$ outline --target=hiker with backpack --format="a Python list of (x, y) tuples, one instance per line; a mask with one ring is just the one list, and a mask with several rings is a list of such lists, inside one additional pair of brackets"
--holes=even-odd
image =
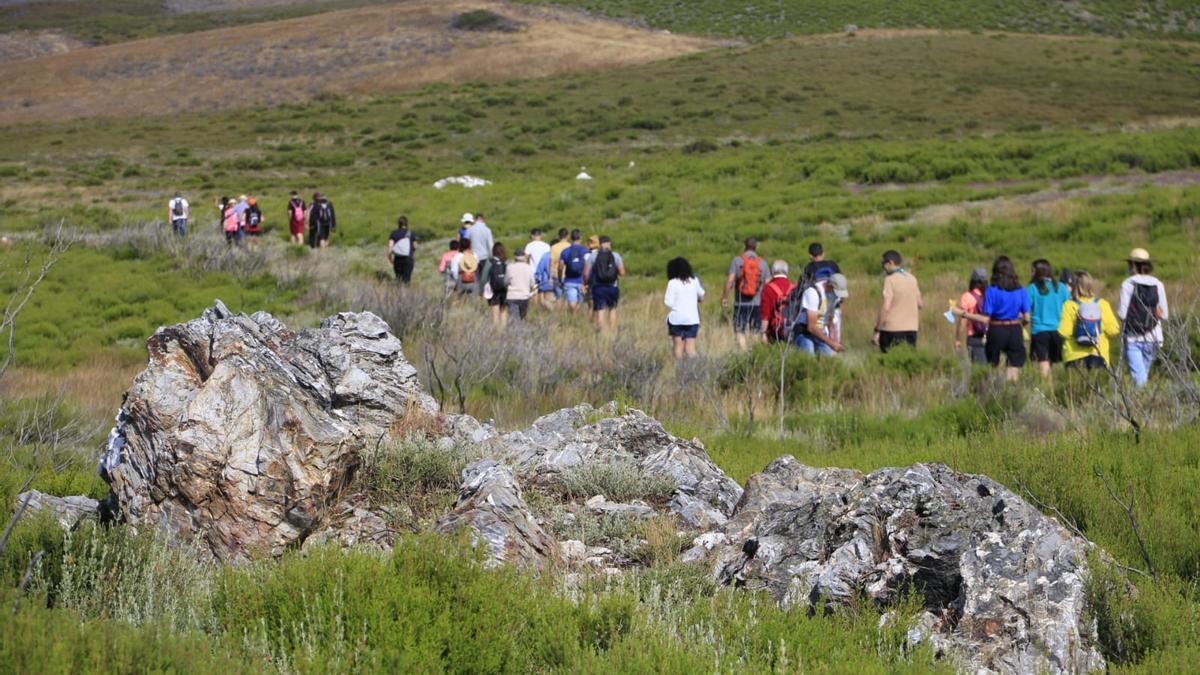
[(872, 343), (880, 347), (881, 352), (886, 354), (893, 345), (904, 343), (916, 349), (919, 326), (919, 316), (923, 301), (917, 280), (903, 265), (903, 260), (899, 251), (889, 250), (881, 256), (881, 265), (886, 276), (883, 286), (882, 299)]
[(563, 295), (572, 311), (577, 311), (584, 298), (584, 276), (586, 269), (586, 263), (589, 253), (586, 247), (581, 244), (582, 234), (579, 229), (574, 229), (570, 235), (570, 245), (564, 248), (560, 256), (559, 275), (563, 291)]
[(796, 299), (796, 291), (788, 302), (789, 306), (799, 305), (799, 313), (793, 320), (792, 343), (804, 352), (815, 355), (832, 355), (845, 349), (837, 337), (840, 333), (840, 304), (848, 296), (844, 276), (836, 275), (842, 279), (835, 284), (834, 275), (828, 267), (816, 270), (813, 282), (801, 288)]
[[(973, 364), (986, 364), (985, 337), (988, 326), (983, 322), (973, 321), (960, 316), (955, 323), (955, 351), (960, 353), (963, 348), (963, 335), (966, 334), (966, 348), (969, 362)], [(970, 275), (968, 289), (960, 297), (957, 307), (965, 313), (982, 313), (984, 295), (988, 282), (987, 272), (982, 268), (975, 268)]]
[(1127, 259), (1130, 276), (1122, 282), (1117, 314), (1123, 323), (1121, 333), (1125, 358), (1136, 387), (1141, 388), (1147, 383), (1152, 364), (1164, 340), (1162, 324), (1169, 316), (1165, 289), (1161, 281), (1152, 275), (1153, 265), (1148, 252), (1141, 248), (1134, 248)]
[(771, 265), (772, 277), (763, 288), (760, 305), (761, 309), (761, 322), (764, 328), (764, 338), (767, 343), (786, 342), (790, 339), (785, 319), (785, 306), (788, 298), (795, 286), (789, 280), (789, 264), (783, 260), (776, 260)]
[(561, 260), (562, 252), (571, 245), (568, 229), (564, 228), (559, 228), (556, 243), (551, 245), (550, 252), (549, 273), (554, 286), (554, 299), (559, 299), (563, 297), (563, 289), (561, 283)]
[(461, 256), (459, 249), (460, 243), (458, 239), (451, 239), (448, 244), (448, 250), (444, 252), (439, 260), (438, 267), (438, 271), (443, 280), (444, 293), (448, 295), (454, 292), (457, 286), (457, 272), (456, 259)]
[(1010, 381), (1018, 380), (1021, 369), (1026, 361), (1026, 351), (1024, 341), (1024, 326), (1029, 323), (1031, 308), (1029, 291), (1021, 284), (1011, 260), (1005, 256), (1000, 256), (994, 261), (990, 285), (985, 291), (982, 308), (979, 313), (969, 313), (957, 308), (951, 310), (954, 315), (988, 325), (985, 343), (985, 352), (990, 365), (998, 368), (1002, 354), (1006, 359), (1006, 378)]
[(1073, 369), (1082, 366), (1089, 370), (1108, 368), (1111, 357), (1110, 341), (1120, 335), (1120, 325), (1110, 304), (1096, 295), (1094, 281), (1086, 271), (1078, 271), (1072, 277), (1073, 287), (1071, 299), (1064, 304), (1058, 331), (1064, 342), (1063, 351), (1063, 361), (1066, 368)]
[(302, 198), (298, 195), (297, 191), (293, 190), (290, 195), (290, 199), (287, 206), (287, 211), (289, 226), (290, 242), (295, 245), (303, 245), (303, 239), (307, 209), (307, 206)]
[(613, 331), (616, 327), (619, 298), (619, 279), (625, 276), (625, 269), (621, 255), (613, 250), (610, 237), (603, 235), (598, 238), (598, 249), (590, 253), (586, 261), (585, 278), (590, 292), (596, 328), (601, 331)]
[(457, 236), (460, 243), (470, 238), (470, 227), (474, 222), (475, 219), (473, 214), (468, 212), (469, 213), (464, 213), (460, 220)]
[(454, 258), (451, 263), (457, 283), (458, 291), (465, 295), (472, 295), (478, 292), (479, 286), (478, 280), (480, 263), (474, 252), (471, 239), (462, 239), (459, 244), (459, 255)]
[(1063, 306), (1071, 297), (1069, 289), (1055, 278), (1051, 264), (1046, 259), (1038, 259), (1032, 263), (1032, 277), (1027, 289), (1030, 299), (1031, 314), (1030, 339), (1030, 357), (1038, 364), (1039, 372), (1044, 376), (1049, 376), (1052, 364), (1063, 362), (1063, 340), (1059, 332)]
[(263, 213), (255, 198), (252, 197), (247, 200), (247, 207), (244, 213), (245, 229), (245, 234), (254, 237), (259, 237), (263, 232), (264, 220)]
[(825, 259), (825, 253), (822, 244), (818, 242), (812, 242), (808, 248), (808, 253), (810, 258), (810, 262), (806, 264), (802, 274), (800, 283), (807, 285), (815, 281), (817, 272), (821, 270), (828, 270), (830, 274), (836, 274), (840, 273), (840, 269), (837, 263), (833, 261), (829, 261)]
[(700, 325), (700, 317), (699, 306), (706, 292), (695, 275), (689, 262), (684, 257), (677, 257), (668, 262), (667, 269), (668, 282), (663, 301), (670, 311), (667, 317), (668, 333), (672, 340), (674, 357), (678, 360), (697, 357), (696, 342)]
[(329, 239), (332, 233), (336, 228), (336, 213), (333, 205), (322, 193), (314, 192), (313, 201), (309, 214), (309, 247), (324, 249), (328, 247)]
[(538, 305), (543, 309), (552, 309), (556, 293), (557, 285), (552, 273), (553, 254), (549, 252), (542, 256), (534, 270), (534, 280), (536, 289)]
[(507, 298), (508, 285), (507, 272), (507, 256), (505, 246), (501, 243), (495, 243), (489, 261), (484, 267), (485, 280), (483, 294), (491, 310), (493, 324), (500, 328), (506, 326), (508, 321)]
[(402, 214), (398, 219), (396, 229), (391, 232), (388, 241), (387, 258), (393, 269), (397, 281), (404, 285), (408, 285), (411, 281), (414, 264), (413, 256), (416, 248), (416, 243), (410, 230), (407, 217)]
[(526, 319), (531, 298), (537, 293), (537, 288), (534, 278), (534, 270), (529, 261), (529, 257), (526, 250), (518, 249), (514, 254), (514, 260), (508, 267), (506, 272), (507, 292), (507, 301), (510, 319), (521, 321)]
[(235, 209), (235, 205), (229, 197), (225, 196), (220, 198), (217, 206), (220, 214), (220, 220), (227, 247), (236, 243), (240, 245), (240, 224), (238, 215)]
[(729, 267), (722, 295), (721, 304), (722, 309), (728, 306), (729, 296), (735, 292), (733, 307), (733, 323), (735, 335), (739, 348), (743, 350), (747, 348), (748, 335), (758, 336), (762, 331), (761, 314), (761, 294), (769, 275), (766, 261), (757, 254), (758, 241), (753, 237), (745, 239), (743, 253), (733, 258)]
[(172, 230), (175, 235), (182, 237), (186, 236), (188, 222), (190, 217), (190, 206), (187, 200), (183, 198), (182, 193), (177, 191), (167, 205), (168, 219), (172, 226)]
[(489, 268), (495, 246), (495, 242), (491, 231), (486, 222), (482, 213), (476, 213), (472, 224), (468, 229), (468, 238), (473, 252), (481, 267), (478, 277), (478, 292), (483, 294), (490, 277), (490, 272)]

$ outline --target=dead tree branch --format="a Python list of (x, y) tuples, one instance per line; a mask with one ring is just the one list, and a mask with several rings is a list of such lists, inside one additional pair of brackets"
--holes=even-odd
[(74, 243), (75, 237), (67, 235), (61, 221), (51, 236), (48, 253), (34, 273), (35, 267), (31, 253), (27, 256), (24, 265), (24, 274), (7, 300), (0, 321), (0, 336), (6, 344), (6, 352), (0, 364), (0, 379), (15, 359), (15, 351), (16, 322), (18, 317), (53, 268)]
[(1131, 485), (1129, 489), (1128, 503), (1119, 497), (1111, 483), (1098, 467), (1093, 467), (1094, 476), (1100, 479), (1111, 498), (1124, 510), (1129, 521), (1139, 547), (1140, 552), (1152, 578), (1157, 581), (1159, 577), (1157, 571), (1150, 556), (1139, 526), (1135, 511), (1135, 493)]

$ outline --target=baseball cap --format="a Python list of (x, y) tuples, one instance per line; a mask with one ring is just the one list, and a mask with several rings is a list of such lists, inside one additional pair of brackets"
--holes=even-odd
[(977, 267), (973, 269), (970, 278), (970, 282), (984, 282), (988, 281), (988, 276), (985, 269)]
[(469, 213), (464, 213), (461, 219), (461, 222), (466, 223), (474, 223), (474, 218), (473, 214)]
[(1135, 248), (1129, 253), (1128, 261), (1133, 262), (1150, 262), (1150, 255), (1146, 249), (1142, 248)]
[(837, 297), (841, 299), (845, 299), (849, 297), (849, 293), (847, 279), (843, 274), (838, 273), (831, 276), (829, 284)]

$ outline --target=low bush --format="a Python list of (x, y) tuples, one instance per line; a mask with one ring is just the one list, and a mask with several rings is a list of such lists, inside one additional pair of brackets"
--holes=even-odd
[(601, 463), (590, 463), (565, 470), (557, 479), (564, 496), (576, 498), (589, 498), (595, 495), (603, 495), (613, 501), (627, 501), (631, 499), (662, 501), (669, 499), (675, 488), (674, 481), (667, 477), (645, 473), (636, 463), (627, 460)]

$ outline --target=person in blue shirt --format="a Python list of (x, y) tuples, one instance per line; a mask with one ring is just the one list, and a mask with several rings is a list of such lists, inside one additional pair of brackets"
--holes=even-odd
[(558, 267), (559, 277), (562, 283), (563, 295), (572, 311), (577, 311), (583, 302), (584, 279), (589, 251), (586, 246), (581, 244), (582, 234), (579, 229), (575, 229), (571, 232), (570, 239), (571, 243), (560, 255), (560, 263)]
[(983, 306), (980, 315), (957, 308), (950, 310), (957, 316), (988, 325), (985, 348), (988, 362), (994, 367), (999, 365), (1001, 354), (1006, 358), (1006, 376), (1009, 381), (1016, 381), (1026, 360), (1023, 332), (1023, 326), (1029, 322), (1031, 308), (1029, 292), (1021, 284), (1011, 260), (1005, 256), (999, 256), (993, 264), (991, 282), (984, 294)]
[(1032, 278), (1027, 290), (1030, 300), (1031, 327), (1030, 356), (1038, 365), (1040, 373), (1044, 376), (1049, 376), (1052, 364), (1063, 362), (1063, 339), (1058, 330), (1061, 319), (1064, 303), (1070, 299), (1070, 288), (1055, 278), (1051, 264), (1046, 259), (1038, 259), (1032, 263)]

